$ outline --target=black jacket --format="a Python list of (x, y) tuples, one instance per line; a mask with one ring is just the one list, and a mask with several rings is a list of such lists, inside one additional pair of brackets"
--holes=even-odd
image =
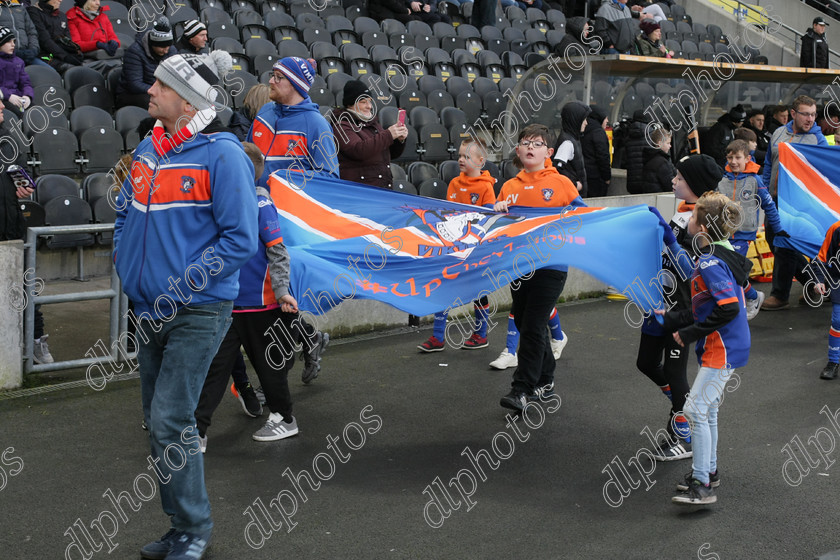
[(606, 182), (611, 180), (609, 141), (606, 133), (601, 126), (603, 119), (600, 114), (595, 116), (595, 110), (587, 119), (587, 126), (582, 135), (581, 144), (587, 182), (587, 196), (592, 197), (606, 196), (609, 186)]
[(154, 73), (160, 61), (177, 53), (176, 47), (172, 46), (164, 57), (158, 58), (150, 49), (148, 42), (148, 32), (144, 32), (125, 52), (123, 60), (123, 68), (120, 81), (117, 88), (117, 94), (137, 94), (146, 93), (156, 80)]
[(829, 48), (825, 34), (817, 34), (812, 27), (806, 32), (801, 41), (800, 66), (808, 68), (829, 68)]
[[(581, 41), (581, 37), (584, 29), (587, 23), (587, 18), (577, 16), (569, 18), (566, 22), (566, 33), (558, 44), (555, 45), (554, 51), (556, 55), (562, 57), (570, 45), (574, 44), (583, 46), (585, 52), (589, 53), (589, 49), (597, 43), (593, 42), (590, 44), (584, 45)], [(587, 43), (591, 42), (587, 38)]]
[[(38, 33), (41, 56), (50, 54), (56, 59), (62, 62), (75, 65), (81, 65), (83, 61), (81, 53), (75, 49), (69, 48), (70, 35), (66, 16), (59, 9), (54, 10), (43, 0), (28, 8), (28, 13)], [(66, 38), (63, 45), (60, 37)]]
[(639, 194), (645, 192), (643, 180), (644, 158), (644, 149), (647, 145), (647, 141), (645, 135), (645, 130), (650, 121), (649, 117), (641, 111), (635, 111), (633, 122), (629, 125), (625, 147), (624, 162), (627, 173), (627, 191), (631, 194)]
[(570, 179), (574, 185), (579, 181), (582, 186), (579, 193), (581, 197), (587, 197), (587, 179), (582, 148), (580, 142), (581, 134), (580, 129), (590, 112), (589, 107), (579, 102), (574, 101), (566, 104), (561, 110), (562, 128), (553, 157), (553, 162), (559, 172)]
[(645, 161), (643, 169), (643, 193), (673, 192), (672, 181), (676, 174), (676, 170), (670, 159), (669, 155), (658, 148), (653, 148), (647, 145), (643, 151), (643, 156)]
[(761, 166), (763, 166), (769, 141), (771, 137), (771, 134), (763, 130), (759, 130), (750, 125), (748, 120), (743, 126), (748, 129), (753, 131), (756, 135), (757, 139), (757, 145), (754, 156), (757, 163)]
[(0, 127), (0, 138), (9, 137), (17, 148), (17, 159), (13, 161), (14, 151), (9, 143), (3, 142), (0, 148), (0, 156), (4, 162), (0, 172), (0, 241), (23, 239), (25, 233), (26, 225), (16, 193), (16, 187), (6, 171), (8, 165), (14, 164), (26, 167), (26, 158), (19, 144), (12, 134), (9, 125), (4, 122)]
[(727, 112), (716, 120), (718, 121), (701, 137), (701, 152), (710, 156), (723, 168), (726, 166), (726, 148), (728, 144), (734, 140), (734, 129), (736, 128)]

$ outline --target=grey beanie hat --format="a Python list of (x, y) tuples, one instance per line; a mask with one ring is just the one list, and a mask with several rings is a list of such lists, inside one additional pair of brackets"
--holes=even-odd
[(155, 71), (154, 76), (163, 83), (173, 89), (180, 97), (200, 110), (206, 109), (212, 106), (218, 110), (222, 109), (224, 105), (216, 103), (217, 89), (221, 87), (223, 78), (232, 69), (232, 61), (229, 53), (216, 49), (207, 55), (187, 54), (174, 55), (162, 61)]

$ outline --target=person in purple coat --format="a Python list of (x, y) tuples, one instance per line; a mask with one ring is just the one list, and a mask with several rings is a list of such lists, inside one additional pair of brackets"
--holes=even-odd
[(34, 92), (29, 77), (25, 71), (25, 64), (23, 60), (15, 56), (15, 34), (10, 28), (0, 27), (0, 97), (3, 101), (5, 106), (18, 116), (22, 117), (22, 112), (31, 105)]

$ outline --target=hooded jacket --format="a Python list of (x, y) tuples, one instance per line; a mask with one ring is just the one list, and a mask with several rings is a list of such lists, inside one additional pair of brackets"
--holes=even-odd
[(145, 94), (155, 81), (154, 73), (160, 61), (177, 53), (175, 47), (171, 46), (166, 54), (159, 58), (150, 50), (148, 32), (143, 32), (142, 36), (138, 37), (132, 45), (125, 50), (121, 78), (117, 90), (117, 94)]
[(672, 181), (676, 174), (676, 170), (672, 162), (668, 153), (664, 152), (660, 149), (647, 146), (643, 149), (643, 157), (645, 161), (642, 174), (642, 181), (644, 192), (650, 193), (673, 192)]
[(701, 137), (701, 153), (705, 153), (714, 158), (717, 163), (723, 168), (726, 164), (726, 148), (730, 142), (734, 141), (734, 130), (736, 127), (728, 113), (725, 113), (718, 118), (716, 123), (710, 127), (708, 131)]
[(265, 169), (258, 182), (258, 186), (267, 186), (268, 176), (278, 170), (301, 173), (300, 179), (287, 173), (283, 174), (281, 178), (290, 180), (296, 184), (301, 184), (316, 173), (335, 177), (339, 176), (336, 141), (331, 128), (324, 117), (320, 114), (318, 106), (307, 96), (301, 103), (289, 106), (274, 102), (266, 104), (258, 111), (247, 137), (247, 141), (255, 143), (265, 156)]
[(4, 0), (0, 2), (0, 27), (6, 27), (12, 30), (15, 34), (16, 42), (15, 51), (18, 56), (24, 59), (27, 63), (31, 63), (30, 57), (35, 58), (40, 51), (38, 32), (25, 7), (17, 0)]
[(829, 47), (825, 34), (818, 34), (812, 27), (806, 31), (801, 40), (800, 66), (808, 68), (829, 68)]
[(332, 112), (329, 120), (338, 146), (338, 160), (341, 179), (357, 182), (388, 189), (392, 188), (391, 160), (399, 157), (404, 151), (405, 143), (394, 139), (388, 130), (384, 129), (376, 116), (367, 121), (360, 119), (357, 115), (345, 108), (336, 108)]
[(488, 205), (493, 205), (495, 198), (494, 186), (497, 180), (490, 175), (489, 171), (483, 170), (479, 176), (475, 177), (471, 177), (462, 172), (449, 183), (446, 199), (452, 202), (481, 206)]
[(787, 124), (776, 129), (771, 138), (765, 158), (763, 174), (762, 180), (769, 190), (772, 197), (777, 198), (778, 162), (778, 144), (785, 142), (812, 145), (827, 146), (828, 143), (822, 132), (820, 127), (815, 123), (808, 132), (802, 133), (793, 133), (793, 121), (787, 122)]
[(216, 119), (206, 128), (161, 155), (151, 135), (141, 141), (134, 153), (130, 176), (126, 179), (116, 200), (117, 212), (114, 235), (114, 262), (125, 292), (134, 304), (139, 318), (148, 313), (154, 319), (170, 317), (181, 306), (235, 300), (239, 292), (239, 269), (256, 253), (258, 241), (256, 193), (253, 184), (254, 168), (235, 136), (221, 130)]
[(25, 71), (25, 64), (23, 60), (13, 54), (0, 53), (0, 99), (8, 100), (11, 95), (26, 96), (33, 100), (34, 97), (34, 91), (28, 75)]
[(763, 209), (768, 221), (774, 232), (782, 231), (779, 215), (775, 204), (758, 174), (759, 166), (756, 162), (748, 161), (745, 170), (737, 175), (733, 173), (728, 164), (723, 178), (718, 185), (717, 190), (739, 204), (742, 209), (743, 221), (741, 225), (733, 235), (734, 239), (743, 239), (754, 240), (759, 224), (758, 220), (759, 208)]
[(66, 49), (57, 41), (59, 37), (71, 38), (66, 15), (58, 9), (52, 9), (44, 0), (40, 0), (37, 4), (30, 6), (28, 12), (37, 31), (41, 55), (51, 55), (59, 61), (79, 66), (83, 62), (82, 57), (77, 52)]
[[(567, 19), (566, 24), (566, 32), (560, 42), (555, 46), (554, 51), (556, 55), (563, 57), (568, 47), (573, 44), (580, 45), (587, 49), (581, 41), (581, 36), (588, 21), (586, 17), (576, 16)], [(590, 51), (586, 50), (587, 54)], [(589, 42), (587, 37), (587, 44)]]
[[(26, 226), (25, 221), (17, 195), (14, 182), (4, 169), (0, 174), (0, 241), (13, 240), (18, 240), (24, 237)], [(12, 149), (11, 146), (16, 146), (17, 159), (7, 163), (26, 167), (26, 154), (12, 133), (10, 126), (5, 122), (0, 125), (0, 137), (10, 143), (6, 149)]]
[(650, 117), (642, 111), (638, 109), (633, 116), (633, 120), (628, 128), (627, 138), (625, 146), (624, 164), (627, 171), (627, 191), (631, 194), (639, 194), (645, 192), (643, 179), (644, 159), (644, 149), (647, 145), (647, 141), (645, 135), (645, 130), (650, 122)]
[(607, 117), (599, 108), (595, 107), (587, 118), (587, 125), (581, 136), (581, 144), (587, 183), (587, 197), (594, 197), (606, 196), (609, 186), (606, 182), (611, 180), (611, 167), (609, 141), (606, 132), (602, 127), (603, 120)]
[(587, 197), (587, 178), (582, 149), (580, 141), (581, 135), (581, 126), (586, 120), (591, 111), (589, 107), (579, 102), (572, 101), (566, 104), (561, 111), (562, 131), (559, 137), (553, 158), (559, 172), (570, 179), (573, 184), (580, 182), (582, 186), (579, 194), (583, 197)]
[(611, 0), (601, 5), (595, 15), (594, 33), (603, 39), (603, 48), (608, 48), (612, 45), (620, 53), (626, 53), (633, 48), (636, 28), (632, 20), (631, 10), (627, 5), (622, 5), (615, 0)]
[(652, 41), (648, 36), (643, 33), (635, 39), (635, 53), (641, 56), (658, 57), (667, 57), (660, 49), (661, 45), (661, 41)]
[(97, 42), (107, 43), (112, 40), (119, 44), (119, 40), (107, 15), (110, 6), (102, 6), (95, 17), (91, 18), (86, 12), (77, 6), (73, 6), (66, 14), (72, 40), (79, 45), (83, 53), (91, 52), (97, 49)]

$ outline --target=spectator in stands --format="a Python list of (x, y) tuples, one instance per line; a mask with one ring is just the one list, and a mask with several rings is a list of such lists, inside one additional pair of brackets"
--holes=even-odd
[[(330, 126), (308, 94), (315, 78), (314, 62), (297, 57), (285, 57), (274, 64), (269, 83), (271, 103), (265, 105), (258, 111), (246, 141), (255, 143), (265, 156), (265, 170), (259, 182), (259, 186), (266, 186), (269, 174), (282, 170), (281, 178), (298, 183), (315, 173), (338, 177), (339, 171), (335, 138)], [(294, 174), (286, 173), (285, 170), (295, 170)], [(296, 173), (303, 170), (304, 174)]]
[(734, 140), (734, 130), (742, 125), (746, 118), (746, 113), (742, 105), (738, 104), (727, 113), (718, 118), (717, 122), (701, 137), (701, 152), (713, 157), (723, 170), (726, 165), (726, 148), (731, 141)]
[[(437, 2), (433, 0), (412, 0), (407, 3), (410, 11), (410, 19), (420, 20), (431, 26), (435, 23), (441, 22), (450, 23), (451, 21), (448, 15), (438, 11), (437, 6)], [(542, 1), (540, 0), (532, 0), (535, 1)]]
[(69, 34), (67, 16), (59, 10), (61, 0), (40, 0), (35, 4), (29, 7), (28, 12), (38, 34), (41, 58), (47, 59), (50, 66), (62, 73), (70, 67), (81, 65), (83, 61), (83, 55), (80, 47), (71, 38)]
[(12, 29), (15, 34), (16, 44), (16, 55), (23, 60), (26, 64), (47, 65), (47, 63), (39, 58), (40, 50), (38, 32), (23, 3), (18, 0), (0, 0), (0, 26)]
[(210, 50), (206, 47), (208, 40), (208, 34), (206, 25), (198, 20), (189, 20), (184, 23), (182, 35), (175, 46), (180, 54), (206, 54)]
[(396, 123), (387, 129), (383, 128), (374, 112), (374, 105), (371, 93), (363, 82), (352, 79), (345, 84), (343, 94), (342, 107), (334, 109), (329, 117), (338, 146), (338, 158), (340, 175), (342, 179), (389, 189), (392, 188), (391, 159), (399, 157), (403, 152), (408, 131), (404, 124)]
[(125, 52), (121, 77), (117, 89), (117, 108), (132, 105), (144, 108), (148, 108), (149, 98), (148, 91), (155, 81), (154, 73), (160, 62), (177, 53), (173, 43), (173, 34), (169, 22), (165, 17), (161, 17), (158, 21), (154, 22), (153, 27), (141, 35)]
[(643, 169), (643, 178), (644, 192), (656, 193), (663, 192), (673, 192), (673, 180), (676, 175), (676, 170), (670, 158), (671, 142), (672, 133), (662, 126), (657, 126), (650, 135), (650, 139), (653, 145), (646, 145), (643, 151), (643, 156), (645, 161)]
[(661, 28), (659, 24), (651, 20), (644, 20), (639, 25), (641, 32), (639, 36), (635, 38), (635, 44), (636, 54), (642, 56), (661, 57), (672, 58), (675, 52), (667, 49), (661, 42)]
[(75, 5), (66, 12), (71, 38), (80, 47), (86, 58), (98, 59), (108, 59), (122, 56), (119, 40), (107, 15), (110, 8), (106, 6), (100, 6), (100, 0), (74, 0)]
[(434, 5), (430, 2), (417, 0), (370, 0), (368, 7), (370, 17), (380, 22), (385, 19), (395, 19), (403, 23), (413, 20), (419, 20), (431, 25), (441, 21), (449, 23), (451, 20), (447, 15), (439, 13), (436, 7), (436, 1)]
[(532, 7), (542, 10), (543, 6), (542, 0), (501, 0), (501, 5), (503, 9), (509, 6), (518, 6), (520, 9), (525, 10)]
[[(497, 1), (495, 0), (475, 0), (472, 8), (472, 12), (470, 20), (470, 24), (471, 24), (480, 30), (484, 25), (493, 25), (495, 21)], [(369, 4), (375, 1), (376, 0), (369, 0)]]
[(561, 110), (562, 131), (558, 138), (557, 145), (554, 151), (553, 161), (559, 173), (567, 177), (577, 189), (582, 198), (587, 196), (587, 179), (583, 153), (580, 141), (587, 124), (587, 118), (590, 113), (589, 107), (577, 101), (572, 101), (563, 106)]
[(599, 197), (606, 196), (611, 179), (611, 164), (609, 140), (605, 131), (608, 122), (606, 114), (601, 108), (595, 105), (590, 105), (590, 113), (587, 119), (587, 124), (582, 134), (581, 144), (587, 181), (587, 197)]
[(771, 134), (764, 130), (765, 117), (762, 111), (755, 109), (748, 114), (747, 121), (744, 123), (743, 128), (751, 130), (756, 134), (756, 139), (755, 160), (759, 165), (763, 165), (767, 148)]
[(626, 6), (628, 0), (608, 0), (602, 4), (596, 13), (594, 33), (602, 39), (604, 47), (600, 54), (629, 54), (634, 45), (635, 33), (635, 26), (632, 21), (632, 10)]
[(591, 44), (587, 39), (590, 33), (594, 28), (591, 22), (584, 17), (580, 16), (570, 17), (566, 22), (566, 32), (560, 42), (555, 45), (554, 51), (557, 56), (563, 57), (570, 45), (578, 45), (585, 49), (585, 53), (594, 54), (589, 52), (589, 47), (598, 43), (594, 40)]
[(650, 117), (642, 110), (637, 110), (634, 114), (631, 122), (627, 128), (627, 134), (622, 161), (627, 172), (626, 188), (629, 194), (639, 194), (644, 192), (643, 176), (644, 160), (644, 148), (648, 145), (645, 131), (651, 121)]
[(765, 107), (764, 111), (766, 116), (765, 123), (765, 128), (766, 132), (772, 135), (776, 129), (787, 124), (788, 118), (788, 108), (784, 105), (773, 105)]
[(15, 55), (15, 34), (10, 28), (0, 27), (0, 92), (7, 108), (20, 118), (24, 110), (30, 106), (34, 93), (29, 77), (26, 72), (24, 61)]
[(840, 136), (840, 109), (833, 103), (826, 106), (819, 106), (818, 111), (817, 124), (818, 124), (829, 145), (838, 145), (837, 141)]
[(800, 66), (807, 68), (829, 68), (829, 48), (825, 32), (827, 24), (822, 15), (813, 19), (812, 27), (806, 31), (801, 40)]
[(228, 126), (241, 141), (245, 140), (256, 116), (258, 112), (263, 106), (271, 101), (270, 96), (270, 87), (264, 84), (258, 84), (251, 87), (244, 99), (243, 106), (233, 113)]
[[(34, 192), (33, 188), (16, 186), (10, 175), (3, 170), (0, 174), (0, 241), (24, 239), (26, 231), (26, 222), (19, 203), (20, 199), (29, 198)], [(26, 153), (8, 124), (4, 122), (4, 103), (0, 100), (0, 158), (6, 164), (13, 164), (26, 168)], [(40, 310), (40, 305), (36, 305), (34, 312), (34, 332), (33, 361), (37, 364), (53, 363), (54, 359), (50, 353), (47, 341), (48, 335), (44, 335), (44, 323), (43, 316)]]
[(637, 17), (641, 20), (651, 19), (657, 23), (667, 19), (667, 17), (662, 9), (657, 3), (653, 3), (648, 0), (630, 0), (626, 3), (631, 9), (633, 17)]
[[(763, 182), (768, 188), (773, 199), (777, 202), (778, 192), (778, 171), (779, 143), (791, 143), (827, 146), (827, 141), (816, 123), (817, 109), (815, 100), (807, 96), (801, 95), (794, 100), (790, 111), (791, 121), (773, 133), (767, 152), (764, 167)], [(800, 253), (788, 247), (787, 242), (782, 242), (781, 246), (775, 244), (772, 228), (766, 228), (768, 242), (774, 246), (774, 263), (771, 295), (761, 304), (761, 309), (771, 311), (789, 308), (788, 300), (794, 276), (805, 286), (809, 279), (808, 275), (803, 272), (807, 263)], [(815, 293), (810, 301), (820, 301)], [(806, 302), (800, 297), (800, 305)]]

